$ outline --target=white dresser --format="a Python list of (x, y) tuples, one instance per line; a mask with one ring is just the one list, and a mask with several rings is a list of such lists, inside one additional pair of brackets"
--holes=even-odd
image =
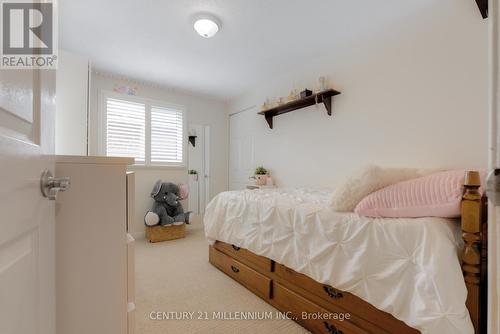
[(133, 175), (127, 177), (127, 166), (133, 163), (133, 159), (123, 158), (65, 156), (58, 156), (56, 162), (56, 175), (71, 177), (71, 186), (69, 190), (59, 194), (56, 205), (56, 254), (57, 334), (132, 334), (134, 330), (135, 303), (134, 288), (134, 239), (127, 234), (127, 217), (133, 216), (129, 203), (134, 202), (127, 195), (127, 189), (134, 189), (134, 185), (129, 183), (134, 181)]

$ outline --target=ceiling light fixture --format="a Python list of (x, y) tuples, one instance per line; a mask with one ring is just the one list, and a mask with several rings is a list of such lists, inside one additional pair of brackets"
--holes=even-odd
[(220, 29), (220, 25), (215, 17), (205, 15), (197, 18), (194, 23), (194, 28), (199, 35), (205, 38), (210, 38), (214, 36), (219, 30)]

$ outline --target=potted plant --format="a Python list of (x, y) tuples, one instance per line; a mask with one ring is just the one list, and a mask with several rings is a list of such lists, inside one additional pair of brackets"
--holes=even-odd
[(255, 170), (255, 179), (256, 185), (258, 185), (262, 186), (267, 184), (268, 175), (268, 171), (262, 166), (258, 166)]
[(191, 177), (193, 181), (198, 181), (198, 174), (196, 170), (189, 170), (188, 173)]

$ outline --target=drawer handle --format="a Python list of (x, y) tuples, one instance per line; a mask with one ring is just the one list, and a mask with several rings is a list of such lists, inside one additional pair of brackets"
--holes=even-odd
[(343, 334), (343, 332), (335, 327), (334, 325), (330, 324), (326, 321), (322, 323), (324, 324), (326, 330), (331, 334)]
[(234, 273), (238, 273), (240, 271), (237, 267), (233, 266), (231, 266), (231, 268)]
[(233, 245), (232, 244), (232, 248), (236, 251), (239, 251), (241, 248), (237, 246)]
[(332, 287), (327, 285), (323, 285), (323, 289), (326, 293), (330, 297), (333, 299), (339, 299), (343, 297), (343, 294), (340, 292), (336, 290)]

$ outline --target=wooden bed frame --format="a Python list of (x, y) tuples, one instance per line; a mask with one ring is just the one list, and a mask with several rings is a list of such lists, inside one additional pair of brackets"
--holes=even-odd
[[(376, 308), (370, 304), (351, 294), (317, 282), (308, 277), (269, 259), (255, 254), (242, 248), (217, 241), (209, 250), (209, 262), (237, 281), (290, 318), (314, 333), (345, 334), (389, 333), (400, 334), (420, 333), (415, 329), (411, 328), (391, 315)], [(470, 171), (465, 174), (464, 191), (461, 208), (461, 222), (464, 244), (462, 263), (464, 278), (468, 293), (466, 304), (474, 326), (476, 334), (486, 333), (487, 271), (487, 241), (486, 200), (479, 194), (480, 179), (479, 172)]]

